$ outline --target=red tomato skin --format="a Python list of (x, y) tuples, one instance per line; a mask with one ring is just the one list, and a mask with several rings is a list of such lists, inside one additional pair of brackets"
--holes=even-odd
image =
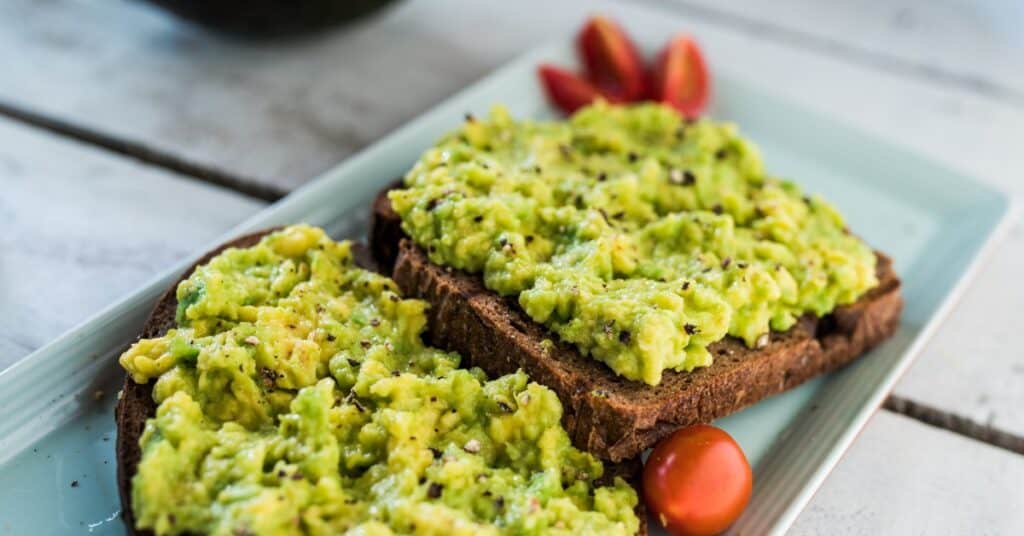
[(653, 73), (654, 98), (673, 107), (686, 117), (692, 119), (700, 116), (709, 104), (711, 89), (711, 78), (701, 50), (695, 41), (686, 35), (679, 35), (670, 40), (658, 56)]
[(543, 64), (537, 69), (546, 93), (551, 101), (566, 114), (571, 114), (580, 108), (590, 104), (600, 97), (611, 102), (618, 102), (617, 98), (603, 94), (596, 86), (574, 72), (547, 64)]
[(589, 18), (577, 36), (577, 48), (583, 64), (585, 76), (606, 94), (624, 102), (632, 102), (642, 100), (649, 95), (649, 78), (646, 67), (636, 46), (632, 40), (620, 26), (610, 19), (601, 15), (596, 15)]
[(647, 460), (643, 472), (643, 490), (646, 506), (670, 533), (676, 536), (702, 536), (718, 534), (727, 529), (740, 515), (748, 503), (752, 488), (753, 474), (740, 446), (723, 430), (704, 424), (681, 429), (658, 443)]

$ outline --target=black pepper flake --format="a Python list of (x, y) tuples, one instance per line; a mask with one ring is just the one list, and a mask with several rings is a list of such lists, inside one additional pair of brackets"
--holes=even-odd
[(603, 208), (598, 208), (599, 213), (605, 221), (605, 222), (610, 224), (609, 216)]
[(726, 256), (723, 260), (722, 259), (721, 266), (723, 269), (727, 269), (731, 263), (732, 261), (731, 257)]
[(361, 347), (365, 349), (369, 349), (371, 346), (371, 342), (367, 340), (362, 340), (360, 343)]
[(400, 300), (398, 296), (395, 294), (391, 294), (390, 296), (389, 294), (389, 299), (393, 302), (397, 302)]
[(432, 482), (428, 487), (427, 494), (428, 498), (434, 499), (439, 498), (441, 495), (444, 487), (440, 484)]
[(606, 180), (607, 178), (607, 173), (603, 172), (600, 172), (597, 176), (597, 181), (602, 182)]
[(374, 327), (378, 327), (381, 323), (381, 321), (379, 318), (375, 318), (370, 321), (370, 325)]
[(401, 374), (401, 372), (397, 370), (393, 371), (392, 370), (391, 375), (394, 377), (399, 377)]
[(437, 401), (437, 397), (435, 396), (431, 396), (430, 399), (431, 402), (435, 402)]
[(500, 510), (504, 509), (505, 503), (505, 501), (503, 497), (500, 496), (495, 499), (495, 504), (496, 508)]
[(532, 235), (527, 235), (525, 238), (525, 240), (527, 244), (532, 243), (535, 239), (536, 238)]
[(721, 215), (724, 211), (724, 209), (721, 204), (716, 204), (712, 207), (712, 211), (716, 214)]
[(747, 263), (743, 262), (738, 262), (737, 265), (738, 268), (743, 269), (747, 268)]
[(724, 148), (719, 148), (715, 153), (715, 155), (716, 159), (721, 160), (725, 159), (728, 155), (728, 151)]
[(434, 459), (440, 459), (442, 455), (442, 452), (438, 449), (431, 447), (427, 449), (431, 452)]
[(534, 167), (534, 171), (538, 174), (542, 173), (542, 169), (541, 166), (537, 165)]
[(682, 186), (690, 186), (696, 183), (696, 176), (692, 171), (686, 170), (672, 169), (669, 173), (669, 182), (672, 184)]
[(684, 127), (680, 125), (681, 126), (677, 127), (674, 133), (676, 138), (680, 141), (684, 139), (685, 135), (685, 129)]
[(271, 369), (263, 366), (260, 370), (264, 386), (268, 389), (271, 389), (274, 385), (277, 377), (277, 373)]
[(624, 217), (624, 213), (623, 211), (619, 211), (615, 213), (614, 212), (611, 217), (616, 220), (622, 219)]
[(809, 206), (812, 204), (812, 200), (811, 198), (807, 196), (803, 196), (802, 199), (805, 204)]
[(630, 163), (634, 163), (638, 160), (639, 156), (634, 152), (630, 152), (627, 154), (627, 158)]
[(332, 342), (336, 340), (336, 336), (332, 334), (327, 334), (326, 339), (327, 341)]
[(169, 514), (168, 516), (168, 520), (169, 524), (173, 525), (176, 524), (176, 516), (173, 514)]
[(436, 198), (431, 198), (427, 203), (425, 207), (427, 211), (431, 211), (435, 209), (440, 202), (440, 199)]
[(73, 480), (70, 482), (70, 486), (74, 488), (79, 486), (79, 484), (78, 480)]
[(302, 480), (304, 477), (300, 472), (296, 472), (291, 475), (291, 479), (294, 481)]
[(626, 330), (622, 330), (619, 334), (619, 341), (624, 344), (628, 344), (631, 339), (631, 335), (630, 331)]
[(689, 289), (691, 284), (691, 282), (689, 281), (684, 281), (683, 285), (682, 286), (682, 290), (685, 291)]
[(684, 329), (687, 334), (692, 335), (698, 332), (699, 330), (696, 326), (690, 323), (687, 323), (684, 325)]
[(418, 480), (418, 483), (421, 485), (425, 483), (426, 481), (426, 477), (422, 476), (420, 476)]
[(283, 478), (288, 474), (282, 469), (278, 471), (277, 475), (279, 478)]
[(464, 117), (466, 122), (470, 122), (471, 123), (476, 121), (476, 120), (475, 116), (471, 113), (467, 112)]
[(347, 360), (348, 364), (352, 367), (359, 367), (360, 363), (354, 359), (348, 358)]
[(478, 223), (482, 221), (483, 220), (483, 216), (482, 215), (478, 215), (473, 218), (473, 221), (477, 223)]

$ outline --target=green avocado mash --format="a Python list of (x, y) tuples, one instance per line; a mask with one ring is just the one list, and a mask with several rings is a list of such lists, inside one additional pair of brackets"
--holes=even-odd
[(765, 174), (757, 148), (738, 134), (734, 126), (705, 120), (689, 124), (667, 107), (654, 104), (613, 107), (599, 102), (560, 122), (515, 121), (499, 106), (484, 121), (471, 118), (425, 153), (404, 179), (406, 187), (389, 194), (406, 232), (425, 249), (433, 262), (481, 274), (487, 287), (503, 295), (516, 296), (525, 313), (583, 352), (601, 361), (626, 378), (658, 385), (665, 369), (686, 371), (711, 364), (710, 344), (732, 334), (754, 347), (770, 329), (787, 330), (803, 313), (826, 314), (840, 304), (851, 303), (877, 283), (873, 250), (847, 232), (840, 214), (821, 198), (804, 196), (797, 185)]
[(148, 421), (141, 439), (143, 456), (133, 480), (132, 503), (138, 525), (161, 534), (470, 534), (634, 534), (638, 528), (636, 492), (620, 478), (601, 487), (602, 463), (572, 446), (560, 422), (562, 407), (553, 392), (518, 373), (489, 381), (479, 369), (458, 369), (459, 356), (424, 346), (419, 336), (425, 325), (425, 302), (401, 299), (393, 281), (354, 266), (349, 242), (332, 242), (320, 229), (296, 225), (267, 236), (256, 247), (226, 250), (177, 286), (179, 328), (159, 338), (140, 340), (119, 358), (135, 382), (155, 381), (156, 417)]

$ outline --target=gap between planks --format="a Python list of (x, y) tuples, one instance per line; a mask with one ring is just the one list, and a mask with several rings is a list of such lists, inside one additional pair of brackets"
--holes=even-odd
[(902, 397), (894, 395), (890, 395), (883, 404), (883, 409), (898, 413), (934, 427), (942, 429), (997, 447), (1019, 454), (1024, 454), (1024, 437), (998, 429), (988, 424), (983, 424), (965, 417)]
[(260, 183), (252, 179), (226, 172), (210, 166), (188, 161), (181, 158), (152, 148), (145, 145), (81, 127), (77, 125), (16, 107), (0, 101), (0, 115), (43, 130), (87, 144), (105, 149), (119, 155), (135, 159), (144, 163), (171, 171), (190, 179), (211, 184), (261, 200), (273, 202), (287, 195), (288, 191)]
[(818, 52), (846, 62), (858, 64), (891, 74), (921, 79), (929, 82), (957, 88), (961, 90), (1020, 108), (1024, 108), (1024, 92), (978, 76), (948, 70), (936, 66), (870, 51), (832, 39), (712, 8), (679, 0), (640, 0), (639, 3), (667, 12), (672, 12), (695, 18), (749, 35), (797, 48), (803, 51)]

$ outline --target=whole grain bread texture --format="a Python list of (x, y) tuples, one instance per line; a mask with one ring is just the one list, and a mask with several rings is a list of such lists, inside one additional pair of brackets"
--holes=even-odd
[[(729, 337), (712, 345), (713, 365), (689, 373), (666, 371), (659, 386), (622, 379), (603, 363), (585, 356), (527, 316), (514, 298), (504, 298), (485, 288), (479, 276), (432, 264), (425, 253), (403, 234), (400, 217), (393, 210), (386, 195), (392, 183), (374, 201), (370, 248), (382, 270), (392, 266), (392, 276), (406, 296), (424, 299), (430, 303), (428, 330), (433, 345), (456, 352), (491, 376), (523, 369), (530, 378), (556, 391), (565, 409), (563, 421), (575, 445), (609, 461), (632, 459), (678, 428), (720, 418), (847, 364), (892, 335), (897, 328), (903, 304), (899, 280), (889, 257), (877, 252), (878, 285), (851, 305), (842, 306), (823, 318), (806, 314), (787, 332), (772, 332), (766, 345), (749, 349), (742, 341)], [(553, 347), (541, 344), (546, 339), (555, 343)]]
[[(117, 479), (122, 509), (122, 517), (128, 534), (138, 536), (153, 536), (152, 531), (136, 529), (131, 497), (132, 489), (132, 478), (135, 474), (142, 455), (139, 442), (147, 420), (155, 416), (157, 407), (152, 397), (152, 383), (138, 384), (126, 375), (115, 413), (117, 432), (115, 451), (117, 463)], [(280, 228), (273, 228), (243, 236), (222, 245), (208, 252), (182, 274), (181, 278), (166, 290), (153, 309), (140, 334), (140, 338), (152, 338), (161, 336), (176, 327), (175, 316), (177, 307), (176, 290), (178, 283), (189, 277), (197, 267), (207, 263), (229, 247), (242, 248), (254, 246), (266, 235)], [(609, 483), (617, 476), (622, 477), (633, 485), (640, 495), (641, 460), (637, 458), (606, 465), (606, 472), (600, 483)], [(368, 248), (358, 243), (352, 248), (356, 264), (366, 269), (380, 271)], [(647, 534), (646, 512), (641, 498), (636, 510), (640, 523), (638, 534), (642, 536)]]

